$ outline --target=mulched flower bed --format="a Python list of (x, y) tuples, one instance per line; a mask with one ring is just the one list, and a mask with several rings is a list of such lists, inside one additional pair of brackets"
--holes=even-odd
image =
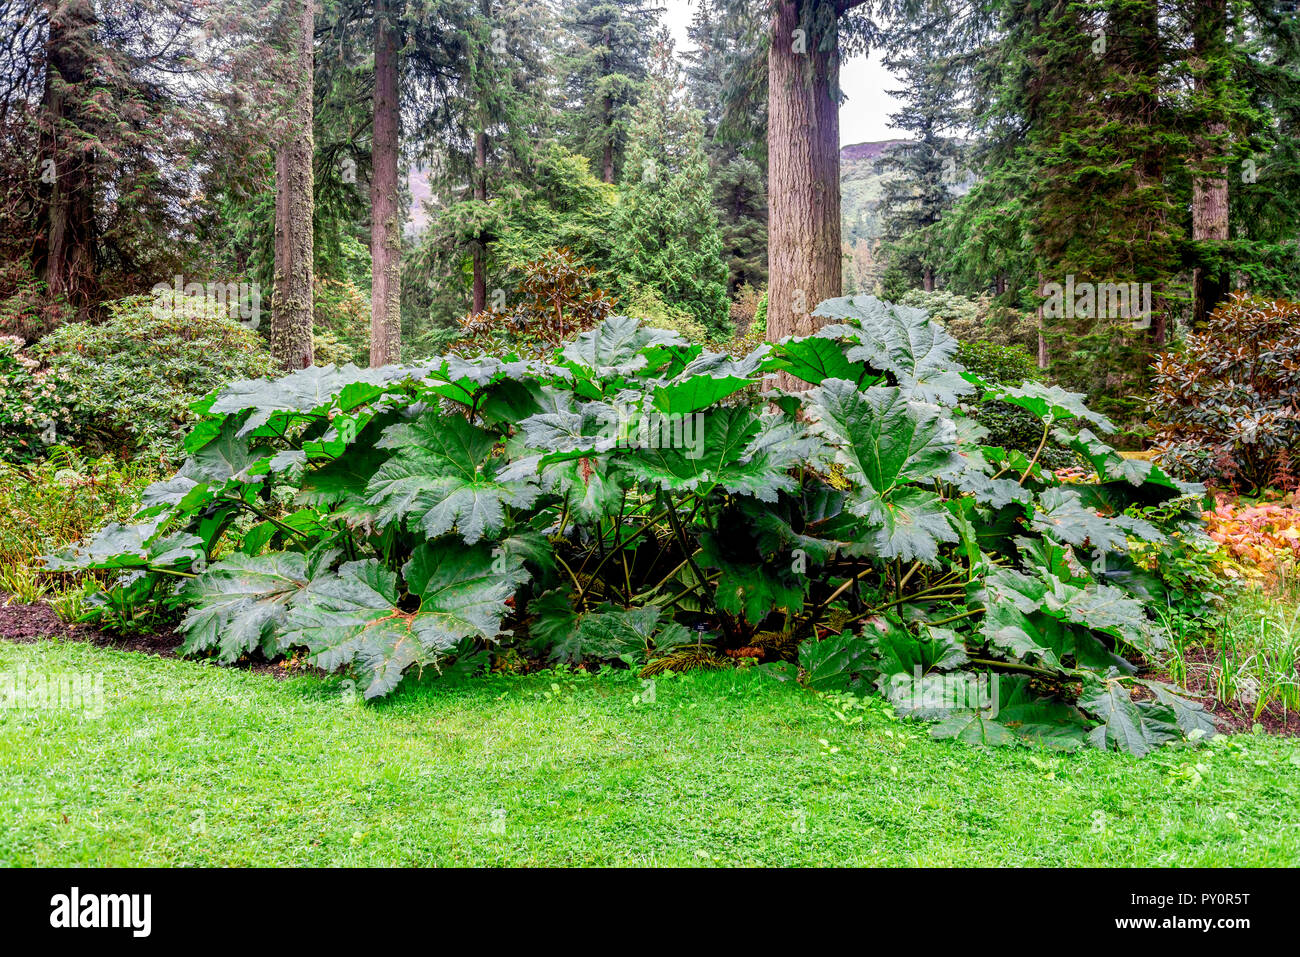
[[(41, 602), (27, 604), (14, 602), (4, 593), (0, 591), (0, 639), (21, 644), (52, 638), (87, 642), (96, 646), (176, 658), (183, 639), (175, 631), (169, 630), (152, 633), (139, 633), (127, 635), (108, 634), (87, 624), (69, 624), (62, 621), (49, 604)], [(271, 674), (282, 677), (295, 671), (284, 667), (282, 658), (269, 662), (260, 658), (243, 659), (234, 666), (257, 672)]]

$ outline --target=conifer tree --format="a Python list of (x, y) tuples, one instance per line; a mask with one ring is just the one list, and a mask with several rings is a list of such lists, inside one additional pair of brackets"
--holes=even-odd
[(614, 224), (619, 262), (628, 283), (655, 289), (667, 305), (683, 308), (711, 333), (721, 336), (728, 333), (726, 271), (708, 175), (708, 162), (704, 151), (702, 118), (683, 101), (679, 72), (668, 39), (661, 38), (654, 49), (648, 87), (635, 115)]
[(566, 145), (575, 152), (587, 157), (606, 183), (615, 183), (621, 175), (634, 112), (645, 82), (654, 34), (663, 11), (644, 0), (573, 0), (562, 13), (563, 44), (556, 71), (562, 76), (559, 103)]

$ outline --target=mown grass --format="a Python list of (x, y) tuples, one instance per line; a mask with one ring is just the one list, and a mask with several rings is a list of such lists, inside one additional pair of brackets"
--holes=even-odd
[(18, 865), (1294, 865), (1300, 862), (1300, 747), (1293, 739), (1243, 735), (1197, 750), (1167, 750), (1143, 760), (1091, 751), (1066, 756), (1039, 750), (983, 750), (929, 739), (924, 727), (893, 720), (873, 704), (837, 714), (826, 701), (798, 688), (747, 672), (706, 673), (656, 682), (651, 702), (637, 679), (542, 676), (449, 683), (409, 681), (393, 699), (369, 706), (355, 702), (344, 682), (307, 675), (285, 678), (61, 642), (0, 646), (0, 673), (54, 676), (103, 673), (103, 713), (53, 709), (0, 711), (0, 863)]

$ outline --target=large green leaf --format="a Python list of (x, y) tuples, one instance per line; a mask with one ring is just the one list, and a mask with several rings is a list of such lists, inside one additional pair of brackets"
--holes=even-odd
[(1123, 552), (1127, 550), (1127, 540), (1129, 535), (1149, 541), (1162, 541), (1164, 536), (1148, 522), (1125, 515), (1103, 516), (1085, 503), (1080, 490), (1073, 488), (1057, 487), (1044, 490), (1040, 495), (1031, 523), (1032, 527), (1053, 536), (1058, 541), (1081, 546), (1087, 544), (1097, 550)]
[(799, 645), (799, 666), (805, 672), (804, 680), (808, 687), (818, 691), (847, 690), (863, 691), (868, 689), (878, 674), (877, 665), (871, 653), (871, 645), (866, 639), (850, 632), (818, 639), (807, 639)]
[[(775, 501), (778, 492), (794, 490), (795, 484), (789, 472), (805, 460), (813, 445), (811, 437), (797, 425), (774, 414), (760, 415), (741, 407), (723, 407), (689, 417), (679, 430), (683, 441), (676, 441), (676, 431), (668, 430), (671, 442), (656, 441), (647, 448), (638, 448), (620, 459), (620, 466), (640, 481), (668, 491), (706, 491), (716, 486), (735, 494), (751, 495), (764, 501)], [(656, 433), (662, 440), (663, 430)]]
[(51, 571), (124, 570), (170, 569), (187, 568), (206, 559), (203, 540), (195, 535), (181, 532), (164, 535), (160, 533), (162, 517), (149, 521), (127, 525), (112, 522), (87, 540), (51, 555), (40, 556), (45, 568)]
[(836, 447), (836, 460), (845, 467), (845, 477), (877, 496), (885, 496), (902, 482), (930, 478), (937, 473), (959, 469), (956, 427), (938, 407), (910, 400), (898, 387), (874, 387), (861, 392), (848, 380), (830, 379), (809, 392), (809, 412), (815, 422), (814, 428)]
[(411, 602), (405, 602), (397, 574), (373, 560), (346, 563), (334, 574), (313, 580), (289, 609), (283, 642), (303, 645), (310, 650), (313, 662), (327, 671), (350, 665), (355, 669), (367, 699), (393, 691), (408, 665), (429, 663), (465, 638), (494, 639), (509, 608), (506, 603), (525, 578), (520, 559), (493, 553), (484, 543), (470, 548), (456, 543), (442, 542), (418, 547), (403, 570)]
[(851, 381), (861, 389), (879, 384), (884, 380), (883, 371), (874, 369), (866, 362), (849, 360), (845, 355), (845, 347), (839, 340), (813, 336), (804, 338), (791, 338), (773, 346), (774, 366), (806, 382), (816, 385), (828, 379), (841, 379)]
[(973, 386), (961, 376), (961, 367), (953, 359), (958, 343), (939, 323), (932, 321), (924, 310), (887, 303), (869, 295), (828, 300), (818, 306), (813, 315), (842, 321), (822, 328), (816, 335), (852, 343), (845, 354), (848, 361), (861, 361), (874, 368), (891, 373), (900, 387), (910, 396), (923, 401), (954, 405), (960, 395), (972, 391)]
[(987, 391), (984, 397), (987, 400), (994, 399), (1029, 410), (1043, 420), (1049, 416), (1056, 422), (1078, 419), (1089, 422), (1107, 432), (1115, 432), (1115, 426), (1108, 418), (1087, 408), (1083, 394), (1069, 391), (1054, 385), (1045, 385), (1039, 382), (1029, 381), (1020, 386), (998, 386)]
[(745, 388), (760, 383), (762, 370), (767, 366), (767, 347), (762, 347), (739, 359), (717, 353), (703, 353), (692, 360), (669, 381), (655, 388), (653, 394), (653, 407), (660, 412), (675, 415), (682, 415), (700, 411)]
[(381, 527), (400, 520), (432, 539), (456, 528), (469, 545), (500, 531), (505, 522), (505, 506), (528, 507), (541, 492), (535, 482), (522, 479), (500, 480), (496, 475), (499, 458), (494, 456), (497, 437), (469, 423), (459, 415), (443, 415), (430, 410), (412, 423), (395, 425), (386, 430), (377, 447), (395, 449), (394, 455), (377, 470), (366, 487), (367, 503), (378, 507), (376, 522)]
[(624, 376), (657, 366), (659, 361), (656, 352), (668, 347), (684, 347), (688, 344), (678, 333), (643, 326), (634, 317), (610, 317), (595, 329), (582, 333), (562, 350), (562, 358), (570, 364), (585, 367), (599, 378)]
[(356, 387), (348, 394), (347, 409), (376, 397), (391, 383), (418, 375), (421, 370), (398, 366), (362, 369), (350, 364), (339, 367), (331, 365), (304, 368), (273, 380), (261, 379), (244, 380), (232, 383), (218, 394), (207, 409), (213, 416), (250, 411), (239, 430), (239, 435), (246, 435), (269, 422), (276, 413), (292, 412), (304, 415), (314, 412), (322, 413), (350, 386)]
[(887, 559), (898, 559), (906, 562), (921, 561), (931, 565), (936, 561), (941, 543), (959, 542), (959, 533), (953, 524), (951, 514), (937, 494), (927, 490), (909, 487), (895, 490), (886, 498), (867, 498), (851, 506), (854, 512), (863, 516), (867, 525), (858, 541), (859, 548), (850, 547), (850, 553), (859, 554), (865, 553)]
[(1089, 735), (1089, 743), (1102, 750), (1116, 750), (1140, 757), (1163, 744), (1178, 739), (1178, 727), (1171, 709), (1163, 705), (1154, 708), (1141, 706), (1133, 701), (1128, 690), (1120, 681), (1111, 679), (1103, 680), (1088, 678), (1084, 683), (1078, 705), (1102, 722)]
[(196, 578), (188, 580), (178, 592), (178, 597), (192, 606), (181, 626), (186, 636), (181, 652), (187, 654), (216, 648), (219, 661), (230, 662), (259, 648), (270, 654), (280, 650), (279, 633), (284, 623), (289, 604), (308, 584), (306, 555), (282, 552), (253, 557), (236, 554), (210, 567)]

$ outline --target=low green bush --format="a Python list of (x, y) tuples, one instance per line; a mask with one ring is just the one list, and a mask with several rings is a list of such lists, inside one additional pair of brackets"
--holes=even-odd
[(29, 462), (41, 456), (46, 448), (59, 442), (73, 427), (77, 420), (76, 391), (67, 374), (42, 368), (41, 361), (23, 348), (23, 341), (16, 337), (0, 336), (0, 462)]
[[(938, 719), (935, 734), (988, 745), (1030, 740), (1068, 749), (1087, 744), (1137, 753), (1213, 731), (1208, 715), (1174, 688), (1144, 678), (1138, 666), (1167, 646), (1139, 580), (1108, 574), (1135, 540), (1153, 542), (1199, 523), (1196, 494), (1150, 463), (1125, 460), (1092, 432), (1113, 427), (1072, 393), (1032, 381), (1016, 388), (968, 379), (952, 357), (958, 344), (922, 312), (864, 297), (829, 300), (816, 311), (830, 323), (815, 336), (763, 346), (742, 357), (711, 353), (678, 335), (617, 316), (571, 339), (546, 359), (448, 357), (381, 369), (310, 368), (273, 380), (248, 380), (207, 396), (185, 445), (191, 457), (175, 476), (148, 488), (132, 524), (111, 524), (85, 544), (46, 559), (51, 570), (95, 569), (124, 575), (103, 598), (184, 608), (185, 652), (234, 659), (302, 650), (313, 664), (353, 674), (367, 699), (391, 693), (408, 670), (471, 660), (508, 642), (554, 661), (661, 670), (755, 662), (821, 690), (876, 690), (907, 716)], [(1095, 482), (1064, 484), (1032, 455), (986, 445), (965, 409), (983, 395), (1031, 412), (1089, 462)], [(760, 385), (778, 371), (809, 383), (804, 393), (761, 392)]]
[(97, 451), (113, 451), (125, 457), (137, 454), (165, 462), (177, 460), (185, 431), (196, 419), (189, 405), (215, 388), (237, 379), (268, 374), (273, 367), (265, 343), (257, 332), (228, 315), (223, 307), (200, 298), (137, 296), (106, 304), (108, 315), (102, 323), (67, 323), (41, 341), (35, 349), (53, 376), (69, 383), (71, 400), (79, 414), (77, 439)]

